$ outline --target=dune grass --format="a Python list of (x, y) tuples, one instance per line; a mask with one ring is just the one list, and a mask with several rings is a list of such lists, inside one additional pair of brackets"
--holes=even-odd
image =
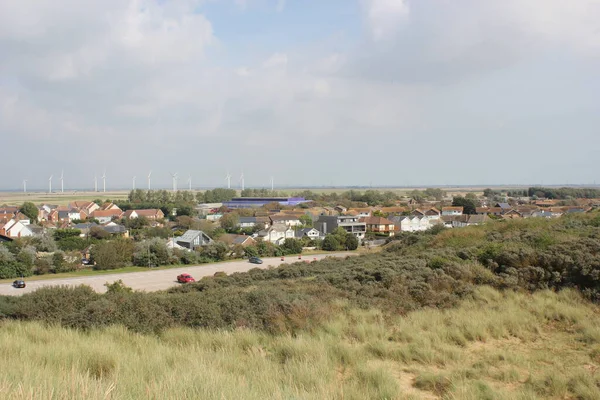
[(170, 399), (430, 399), (438, 398), (475, 399), (600, 398), (600, 376), (597, 371), (600, 360), (600, 317), (598, 308), (582, 299), (575, 291), (566, 290), (558, 294), (546, 291), (530, 295), (481, 287), (457, 308), (442, 311), (426, 309), (390, 320), (377, 311), (352, 309), (340, 302), (338, 316), (317, 329), (294, 336), (275, 336), (250, 330), (214, 331), (181, 328), (168, 330), (158, 336), (136, 334), (119, 327), (83, 332), (33, 323), (4, 321), (0, 331), (0, 397), (6, 399), (131, 399), (135, 398)]

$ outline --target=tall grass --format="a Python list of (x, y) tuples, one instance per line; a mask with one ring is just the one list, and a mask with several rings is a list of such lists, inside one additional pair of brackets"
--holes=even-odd
[(348, 303), (339, 302), (337, 316), (309, 333), (279, 336), (251, 330), (216, 331), (175, 328), (154, 336), (137, 334), (120, 327), (84, 332), (30, 322), (4, 321), (0, 329), (0, 399), (141, 399), (370, 399), (437, 398), (481, 399), (600, 398), (600, 377), (596, 371), (600, 360), (600, 336), (598, 308), (584, 301), (575, 291), (541, 292), (532, 295), (498, 291), (482, 286), (457, 308), (443, 311), (428, 309), (389, 319), (379, 311), (351, 309)]

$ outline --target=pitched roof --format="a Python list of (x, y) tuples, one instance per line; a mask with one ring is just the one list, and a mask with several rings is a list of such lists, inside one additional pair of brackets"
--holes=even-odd
[(391, 207), (381, 207), (379, 210), (384, 213), (401, 213), (406, 211), (407, 210), (405, 207), (397, 206), (393, 206)]
[(116, 216), (117, 217), (121, 216), (123, 212), (119, 209), (111, 209), (109, 210), (96, 210), (91, 214), (93, 218), (100, 217), (112, 217)]
[(138, 209), (140, 210), (135, 210), (138, 216), (151, 217), (157, 216), (160, 213), (158, 212), (162, 213), (163, 212), (159, 209)]
[(369, 217), (361, 218), (360, 222), (364, 222), (368, 225), (392, 225), (395, 223), (394, 222), (388, 219), (383, 217), (378, 216), (376, 217)]
[(225, 243), (234, 244), (234, 245), (238, 244), (242, 245), (243, 244), (250, 239), (250, 240), (254, 242), (254, 240), (251, 236), (245, 235), (228, 234), (224, 234), (219, 237), (219, 240), (225, 242)]
[(188, 230), (181, 236), (175, 239), (178, 242), (192, 243), (198, 236), (203, 235), (207, 237), (208, 239), (208, 235), (206, 235), (203, 231), (195, 230)]
[(442, 211), (461, 211), (461, 213), (464, 209), (464, 207), (448, 206), (449, 207), (444, 207), (443, 206)]
[(298, 220), (299, 218), (299, 216), (293, 215), (289, 215), (275, 214), (277, 215), (272, 215), (269, 217), (273, 222), (278, 221), (285, 221)]

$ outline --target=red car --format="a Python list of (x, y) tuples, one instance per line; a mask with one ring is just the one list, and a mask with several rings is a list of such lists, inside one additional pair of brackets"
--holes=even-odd
[(195, 282), (195, 279), (190, 275), (185, 273), (178, 276), (177, 277), (177, 281), (180, 283), (184, 283)]

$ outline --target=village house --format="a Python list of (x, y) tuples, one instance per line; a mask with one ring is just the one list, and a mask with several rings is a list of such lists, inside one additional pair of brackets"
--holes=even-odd
[(33, 232), (29, 226), (29, 221), (25, 222), (26, 221), (19, 221), (12, 219), (3, 225), (0, 229), (0, 235), (2, 235), (11, 238), (29, 237), (33, 236)]
[(355, 215), (359, 218), (364, 218), (371, 217), (372, 215), (373, 209), (371, 208), (353, 208), (349, 211), (353, 211), (357, 213)]
[(120, 209), (116, 209), (100, 210), (95, 210), (91, 215), (92, 218), (98, 220), (99, 223), (102, 224), (112, 221), (114, 219), (118, 219), (122, 217), (123, 213)]
[(366, 232), (366, 225), (364, 222), (360, 222), (358, 217), (354, 216), (327, 216), (321, 215), (318, 220), (314, 224), (316, 229), (325, 234), (330, 234), (340, 227), (357, 237), (360, 241), (364, 239)]
[(433, 207), (431, 208), (415, 209), (411, 214), (412, 216), (416, 216), (422, 218), (426, 218), (432, 221), (439, 220), (441, 216), (441, 213), (437, 208)]
[(272, 225), (279, 224), (283, 224), (287, 226), (293, 227), (294, 226), (298, 226), (302, 224), (298, 216), (294, 215), (278, 214), (274, 214), (276, 215), (271, 215), (269, 218), (271, 222)]
[(398, 206), (393, 206), (389, 207), (382, 207), (378, 208), (378, 212), (379, 211), (383, 214), (389, 216), (398, 215), (403, 213), (407, 211), (408, 210), (404, 207)]
[(425, 231), (433, 227), (432, 220), (426, 217), (420, 216), (396, 216), (389, 219), (394, 223), (394, 227), (397, 232), (410, 232)]
[(99, 210), (104, 210), (102, 211), (109, 210), (117, 210), (122, 211), (117, 205), (111, 202), (106, 202), (108, 203), (104, 203), (101, 207), (100, 205)]
[(270, 242), (279, 245), (284, 243), (286, 239), (295, 237), (295, 231), (290, 227), (283, 224), (276, 224), (268, 228), (259, 232), (256, 237), (263, 239), (262, 240)]
[(313, 228), (305, 228), (303, 229), (298, 230), (294, 233), (296, 234), (296, 238), (301, 239), (305, 237), (307, 237), (311, 239), (312, 240), (324, 239), (325, 235), (318, 231), (317, 229)]
[(464, 208), (462, 207), (456, 207), (452, 206), (450, 207), (443, 207), (442, 210), (442, 216), (452, 216), (463, 215)]
[(222, 234), (218, 239), (218, 240), (231, 246), (242, 245), (240, 246), (247, 247), (256, 244), (256, 240), (250, 236), (246, 235), (226, 234)]
[(140, 209), (138, 210), (129, 210), (123, 213), (123, 218), (130, 219), (134, 219), (139, 217), (143, 217), (149, 220), (154, 221), (164, 219), (164, 213), (159, 209)]
[(74, 201), (69, 203), (69, 208), (78, 210), (88, 216), (94, 211), (99, 209), (100, 207), (96, 203), (89, 201)]
[(202, 231), (196, 230), (188, 230), (180, 237), (174, 239), (176, 244), (190, 250), (194, 250), (195, 248), (208, 245), (214, 241), (206, 234)]
[(394, 236), (395, 227), (394, 223), (386, 218), (382, 217), (368, 217), (366, 218), (361, 218), (360, 221), (365, 223), (367, 232), (378, 234), (382, 234), (388, 236)]

